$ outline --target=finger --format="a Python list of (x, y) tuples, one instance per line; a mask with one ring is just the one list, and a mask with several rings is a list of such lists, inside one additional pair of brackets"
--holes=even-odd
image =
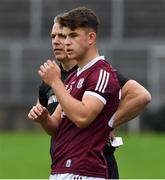
[(47, 108), (45, 107), (42, 108), (44, 109), (42, 110), (47, 111)]
[(41, 64), (40, 69), (44, 74), (46, 71), (46, 69), (44, 65), (42, 65)]
[(36, 107), (38, 110), (39, 111), (42, 113), (44, 111), (44, 107), (42, 105), (38, 104)]
[(40, 116), (42, 114), (43, 110), (42, 108), (38, 106), (34, 106), (33, 108), (33, 112), (37, 115)]
[(28, 118), (31, 119), (33, 119), (34, 121), (34, 119), (30, 112), (28, 114)]
[(38, 108), (42, 108), (43, 110), (43, 106), (39, 103), (36, 105)]
[(53, 67), (55, 65), (57, 64), (53, 62), (54, 61), (48, 60), (47, 61), (48, 66)]
[(48, 64), (52, 64), (53, 62), (49, 59), (45, 62)]
[(111, 132), (110, 135), (110, 139), (113, 141), (115, 138), (115, 136), (113, 132)]
[(32, 107), (28, 114), (28, 118), (33, 119), (34, 119), (33, 112), (33, 107)]
[(46, 70), (49, 66), (47, 62), (44, 63), (44, 68), (46, 68)]
[(45, 113), (49, 114), (48, 110), (46, 109), (48, 108), (43, 107), (43, 113)]
[(38, 116), (32, 109), (29, 114), (30, 119), (34, 119), (33, 120), (38, 118)]
[(45, 73), (44, 73), (40, 70), (38, 70), (38, 74), (41, 76), (39, 77), (43, 77)]

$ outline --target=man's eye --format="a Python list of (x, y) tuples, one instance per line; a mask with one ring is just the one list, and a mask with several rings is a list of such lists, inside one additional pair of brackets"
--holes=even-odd
[(78, 37), (76, 36), (78, 35), (74, 34), (70, 36), (73, 38)]
[(62, 35), (60, 35), (60, 38), (65, 39), (66, 39), (66, 36)]
[(57, 36), (54, 35), (52, 35), (51, 38), (53, 39)]

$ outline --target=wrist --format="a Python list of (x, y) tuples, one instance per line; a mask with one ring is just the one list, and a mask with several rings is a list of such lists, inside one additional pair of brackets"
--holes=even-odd
[(62, 82), (61, 79), (57, 79), (55, 80), (51, 83), (51, 87), (54, 89), (58, 88), (58, 87), (61, 83)]
[(48, 124), (46, 123), (48, 122), (50, 118), (49, 114), (45, 114), (47, 115), (43, 116), (42, 120), (40, 122), (41, 126), (42, 125)]

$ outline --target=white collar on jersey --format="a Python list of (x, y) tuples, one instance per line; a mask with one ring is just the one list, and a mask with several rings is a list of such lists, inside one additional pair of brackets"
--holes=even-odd
[(95, 58), (83, 67), (82, 69), (78, 68), (77, 71), (77, 76), (78, 76), (84, 71), (94, 65), (97, 61), (101, 60), (105, 60), (105, 57), (103, 56), (99, 56)]

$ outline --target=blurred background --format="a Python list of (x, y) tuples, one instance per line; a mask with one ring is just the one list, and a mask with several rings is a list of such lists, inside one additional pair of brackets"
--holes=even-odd
[[(132, 133), (138, 134), (145, 145), (150, 137), (154, 137), (154, 141), (148, 146), (145, 156), (156, 146), (156, 154), (152, 155), (148, 157), (149, 163), (155, 169), (155, 163), (165, 162), (164, 154), (165, 150), (165, 138), (164, 134), (165, 130), (165, 56), (165, 0), (25, 0), (0, 0), (0, 97), (0, 154), (10, 150), (7, 156), (0, 157), (0, 178), (46, 178), (49, 173), (49, 156), (41, 153), (48, 153), (49, 147), (49, 137), (38, 134), (41, 130), (41, 128), (27, 119), (27, 114), (31, 107), (36, 103), (38, 96), (38, 87), (41, 81), (37, 73), (40, 64), (49, 58), (54, 58), (51, 49), (51, 41), (50, 34), (54, 18), (58, 14), (81, 5), (84, 5), (92, 9), (98, 16), (100, 20), (100, 29), (98, 43), (100, 54), (105, 56), (114, 67), (127, 77), (136, 80), (149, 90), (152, 95), (152, 101), (145, 109), (141, 115), (134, 120), (121, 127), (124, 132), (124, 137), (129, 139), (129, 135)], [(19, 173), (14, 175), (8, 172), (11, 162), (11, 158), (9, 161), (9, 153), (12, 157), (12, 149), (16, 146), (10, 144), (13, 142), (19, 149), (23, 146), (24, 140), (19, 139), (21, 136), (27, 138), (29, 132), (37, 133), (32, 138), (42, 138), (33, 142), (37, 146), (36, 142), (42, 142), (36, 147), (40, 148), (40, 155), (39, 159), (44, 156), (48, 165), (43, 167), (48, 170), (44, 173), (41, 169), (41, 174), (31, 174), (24, 172), (24, 176)], [(123, 157), (121, 148), (118, 155), (119, 166), (121, 163), (121, 170), (122, 178), (165, 178), (165, 173), (158, 171), (157, 174), (143, 174), (131, 175), (127, 172), (130, 166), (123, 170), (123, 167), (126, 161)], [(131, 151), (145, 151), (137, 149), (137, 143)], [(21, 159), (16, 152), (14, 162)], [(32, 141), (28, 141), (27, 148), (29, 151), (29, 145), (32, 149)], [(145, 133), (152, 134), (149, 136), (142, 138)], [(34, 160), (28, 164), (28, 167), (38, 160)], [(42, 148), (46, 143), (46, 150)], [(127, 144), (124, 151), (127, 152)], [(158, 155), (162, 156), (158, 161)], [(161, 164), (159, 170), (164, 167)], [(136, 162), (135, 158), (131, 163)], [(154, 146), (153, 143), (159, 143)], [(19, 134), (17, 138), (16, 132)], [(19, 145), (16, 143), (20, 141)], [(127, 143), (132, 142), (128, 140)], [(10, 140), (15, 137), (12, 141)]]

